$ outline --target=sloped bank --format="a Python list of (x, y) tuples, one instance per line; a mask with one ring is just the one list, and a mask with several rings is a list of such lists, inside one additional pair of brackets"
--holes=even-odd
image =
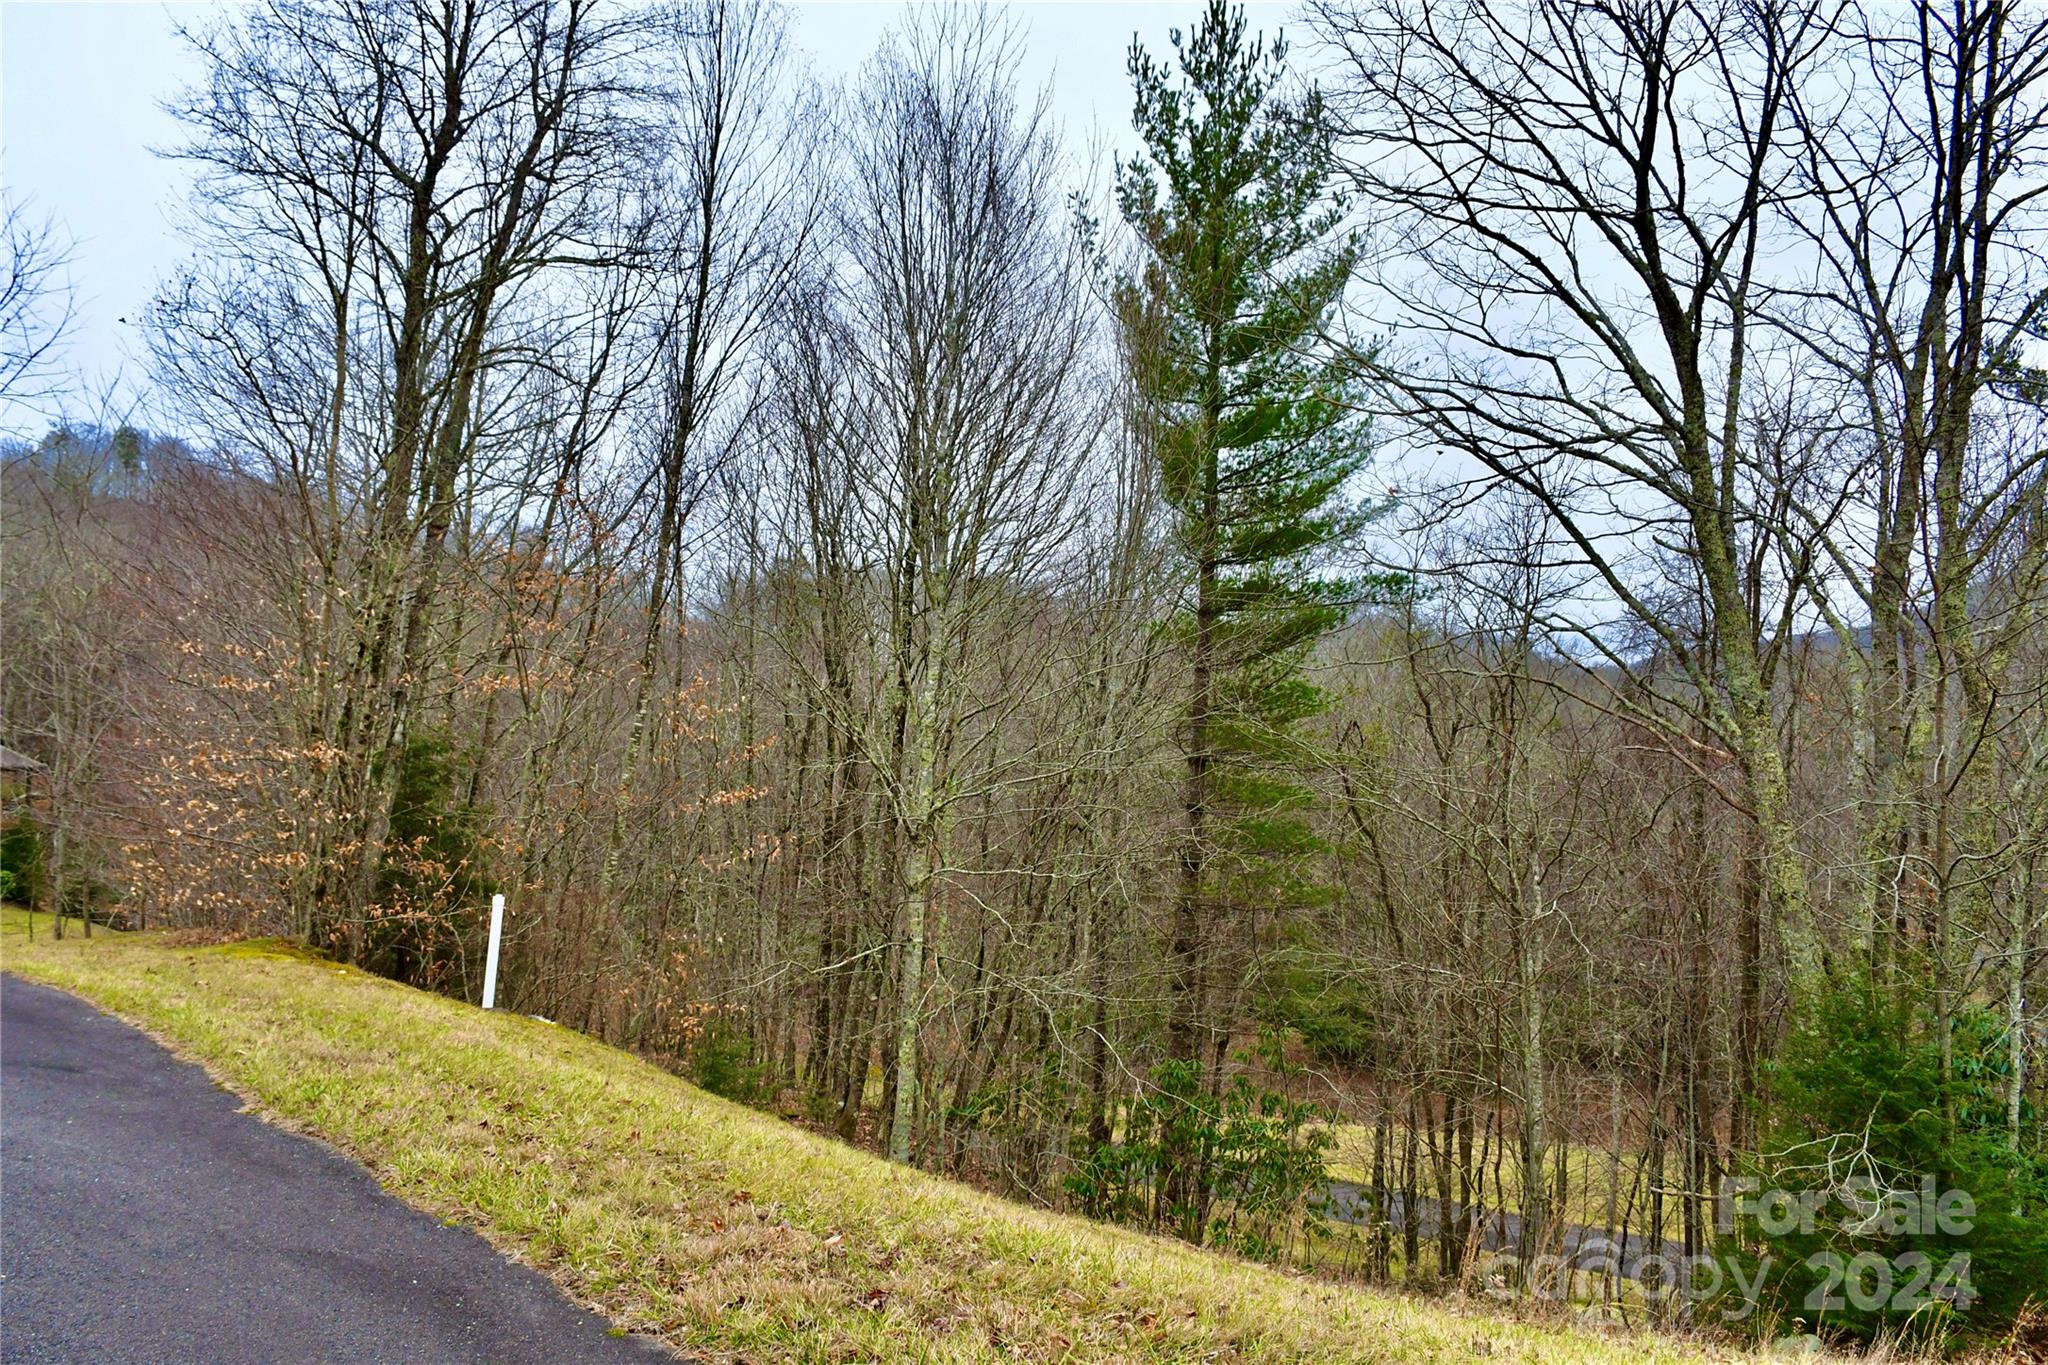
[(1480, 1358), (1568, 1362), (1741, 1359), (1741, 1352), (1658, 1337), (1605, 1335), (1489, 1317), (1457, 1307), (1305, 1279), (1134, 1233), (1034, 1210), (882, 1161), (709, 1095), (631, 1056), (538, 1020), (487, 1012), (320, 961), (280, 943), (181, 948), (154, 933), (28, 944), (10, 911), (0, 967), (76, 993), (150, 1031), (275, 1121), (318, 1135), (364, 1163), (393, 1194), (440, 1217), (468, 1224), (622, 1326), (704, 1354), (747, 1360), (1468, 1361)]

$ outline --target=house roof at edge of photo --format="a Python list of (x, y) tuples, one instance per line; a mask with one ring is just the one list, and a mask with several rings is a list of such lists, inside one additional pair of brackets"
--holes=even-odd
[(30, 773), (44, 771), (45, 764), (0, 744), (0, 773)]

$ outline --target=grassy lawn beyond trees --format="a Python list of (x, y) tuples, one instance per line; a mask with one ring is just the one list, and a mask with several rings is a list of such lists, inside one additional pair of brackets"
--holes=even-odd
[(1481, 1357), (1572, 1362), (1750, 1358), (1678, 1342), (1482, 1317), (1459, 1308), (1295, 1277), (1149, 1236), (1021, 1207), (854, 1150), (709, 1095), (651, 1065), (564, 1028), (508, 1012), (489, 1014), (264, 940), (186, 948), (160, 934), (109, 934), (51, 942), (44, 917), (31, 944), (22, 912), (6, 910), (5, 970), (73, 992), (151, 1032), (274, 1122), (321, 1138), (366, 1164), (391, 1193), (448, 1221), (470, 1226), (624, 1328), (721, 1359), (884, 1360), (1274, 1360), (1465, 1361)]

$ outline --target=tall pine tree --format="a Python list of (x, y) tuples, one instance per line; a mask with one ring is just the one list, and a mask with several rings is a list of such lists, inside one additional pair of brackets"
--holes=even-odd
[[(1356, 534), (1367, 514), (1345, 490), (1366, 459), (1365, 428), (1345, 400), (1345, 368), (1321, 335), (1356, 259), (1333, 188), (1331, 147), (1316, 94), (1284, 98), (1285, 41), (1248, 38), (1243, 10), (1212, 0), (1192, 37), (1173, 31), (1173, 62), (1154, 61), (1136, 41), (1128, 57), (1144, 154), (1118, 168), (1118, 205), (1144, 248), (1141, 269), (1121, 284), (1120, 304), (1145, 433), (1153, 441), (1190, 588), (1173, 628), (1187, 655), (1183, 816), (1172, 923), (1169, 1055), (1214, 1092), (1260, 929), (1313, 894), (1301, 724), (1325, 705), (1305, 671), (1309, 653), (1364, 584), (1331, 573), (1331, 551)], [(1180, 1171), (1178, 1205), (1203, 1204), (1197, 1174)]]

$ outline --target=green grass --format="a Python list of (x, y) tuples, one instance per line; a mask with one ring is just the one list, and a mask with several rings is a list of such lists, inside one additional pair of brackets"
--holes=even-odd
[(321, 1137), (363, 1163), (394, 1195), (441, 1218), (470, 1226), (621, 1326), (721, 1360), (928, 1361), (1470, 1361), (1478, 1358), (1570, 1362), (1741, 1359), (1743, 1352), (1670, 1338), (1592, 1332), (1298, 1277), (1138, 1234), (1027, 1208), (879, 1160), (708, 1095), (646, 1063), (556, 1026), (407, 989), (270, 941), (185, 948), (159, 934), (110, 934), (50, 942), (44, 917), (30, 945), (19, 910), (0, 912), (0, 967), (76, 993), (151, 1032), (277, 1123)]

